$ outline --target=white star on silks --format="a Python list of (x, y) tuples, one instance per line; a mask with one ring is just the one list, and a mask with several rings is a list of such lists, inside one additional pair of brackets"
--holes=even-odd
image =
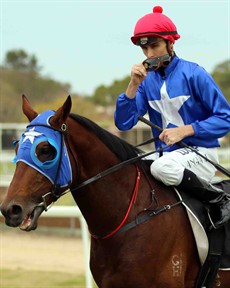
[(28, 139), (31, 143), (32, 145), (34, 141), (34, 139), (35, 137), (40, 136), (43, 134), (35, 131), (35, 127), (32, 128), (28, 130), (30, 131), (24, 133), (25, 137), (22, 143), (23, 143)]
[(184, 125), (184, 122), (178, 111), (184, 103), (185, 102), (190, 98), (190, 95), (186, 96), (187, 95), (178, 96), (174, 98), (170, 98), (167, 92), (166, 87), (166, 83), (164, 82), (160, 90), (161, 98), (160, 100), (153, 100), (149, 101), (149, 104), (152, 108), (160, 113), (162, 118), (162, 125), (163, 129), (166, 128), (169, 123), (170, 123), (176, 126), (180, 126)]

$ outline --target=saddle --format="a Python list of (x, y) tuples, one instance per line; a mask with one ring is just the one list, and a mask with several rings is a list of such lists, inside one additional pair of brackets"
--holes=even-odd
[[(204, 283), (208, 288), (214, 280), (217, 274), (218, 269), (223, 270), (230, 270), (230, 221), (223, 226), (218, 229), (210, 229), (212, 226), (212, 222), (208, 208), (199, 200), (191, 197), (187, 192), (175, 190), (179, 200), (183, 200), (183, 205), (185, 206), (191, 225), (194, 235), (202, 268), (201, 269), (197, 282), (196, 287), (203, 287)], [(228, 194), (230, 195), (230, 180), (223, 180), (217, 183), (213, 183), (213, 185), (224, 190)]]

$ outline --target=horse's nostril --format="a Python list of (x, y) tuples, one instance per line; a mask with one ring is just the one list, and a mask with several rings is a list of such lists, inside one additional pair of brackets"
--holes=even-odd
[(15, 227), (19, 226), (23, 219), (23, 211), (22, 206), (15, 204), (7, 204), (9, 205), (3, 204), (0, 208), (1, 212), (5, 218), (5, 221), (6, 225), (13, 227)]
[(9, 214), (13, 216), (18, 216), (22, 213), (22, 209), (21, 206), (17, 205), (13, 205), (9, 208), (8, 213)]

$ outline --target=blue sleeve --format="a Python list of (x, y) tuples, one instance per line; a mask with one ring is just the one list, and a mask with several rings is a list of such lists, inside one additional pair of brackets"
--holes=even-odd
[(137, 124), (138, 120), (138, 116), (141, 115), (141, 116), (145, 115), (147, 111), (146, 106), (145, 99), (145, 94), (142, 85), (140, 85), (136, 94), (135, 98), (129, 98), (123, 93), (119, 95), (116, 104), (116, 109), (114, 114), (114, 118), (115, 124), (119, 130), (128, 130), (130, 129)]
[(194, 72), (193, 78), (194, 80), (194, 86), (196, 90), (196, 95), (201, 98), (202, 102), (210, 113), (210, 115), (205, 119), (201, 121), (195, 121), (192, 125), (194, 129), (195, 135), (200, 138), (211, 137), (220, 138), (227, 134), (230, 130), (230, 106), (223, 94), (211, 76), (202, 68), (198, 67)]

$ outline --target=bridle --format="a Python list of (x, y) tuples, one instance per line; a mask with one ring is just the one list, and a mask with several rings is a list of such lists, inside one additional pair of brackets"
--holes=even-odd
[[(119, 163), (91, 177), (73, 188), (70, 188), (72, 183), (69, 184), (64, 191), (60, 192), (60, 187), (56, 184), (60, 171), (61, 162), (63, 153), (63, 143), (66, 142), (69, 152), (73, 155), (71, 147), (69, 144), (67, 136), (67, 124), (63, 123), (60, 128), (56, 128), (52, 126), (42, 123), (38, 123), (34, 124), (30, 124), (25, 128), (40, 126), (51, 129), (60, 133), (61, 134), (60, 153), (55, 179), (50, 191), (49, 191), (42, 196), (42, 201), (35, 207), (43, 207), (46, 212), (51, 205), (55, 202), (61, 197), (67, 193), (77, 191), (90, 184), (118, 170), (119, 170), (128, 165), (137, 163), (140, 159), (144, 158), (152, 154), (160, 152), (161, 151), (157, 150), (142, 154), (127, 160)], [(53, 200), (51, 204), (47, 206), (47, 200), (45, 199), (49, 196), (52, 196)], [(78, 167), (77, 160), (73, 157), (76, 167)]]

